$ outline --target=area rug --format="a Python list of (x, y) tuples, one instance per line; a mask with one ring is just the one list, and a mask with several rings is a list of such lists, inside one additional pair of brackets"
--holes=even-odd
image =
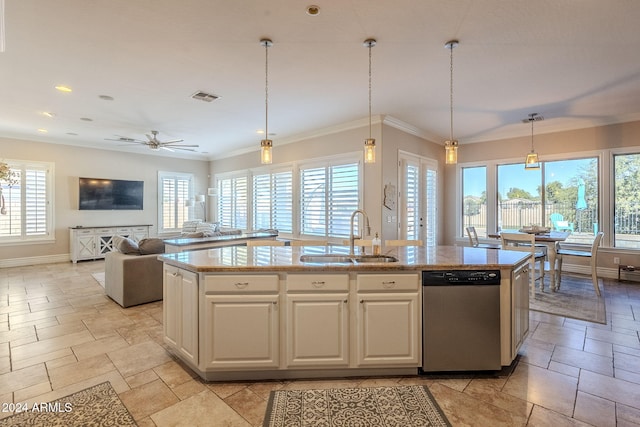
[(99, 272), (97, 273), (93, 273), (92, 276), (104, 289), (105, 285), (105, 272)]
[(549, 290), (548, 280), (545, 284), (545, 292), (541, 293), (537, 288), (535, 299), (530, 299), (530, 309), (533, 310), (571, 318), (606, 324), (605, 295), (603, 282), (600, 280), (601, 297), (596, 296), (591, 277), (572, 275), (563, 273), (561, 287), (556, 293)]
[(133, 418), (119, 398), (109, 382), (105, 382), (48, 403), (41, 403), (29, 404), (25, 411), (4, 419), (0, 420), (0, 427), (19, 427), (29, 426), (66, 427), (93, 426), (114, 427), (137, 426)]
[(351, 388), (316, 390), (283, 390), (271, 392), (263, 427), (308, 427), (312, 426), (333, 427), (407, 427), (452, 426), (426, 387), (422, 386), (399, 386), (393, 387)]

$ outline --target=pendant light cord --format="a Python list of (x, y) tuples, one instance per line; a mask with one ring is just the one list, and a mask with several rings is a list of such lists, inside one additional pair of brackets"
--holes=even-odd
[(268, 136), (268, 55), (269, 43), (265, 41), (265, 99), (265, 140), (269, 139)]
[(453, 109), (453, 51), (454, 47), (453, 42), (450, 47), (450, 141), (453, 141), (453, 116), (454, 118)]
[(369, 47), (369, 68), (368, 77), (369, 81), (368, 83), (369, 103), (368, 107), (369, 117), (369, 139), (373, 138), (372, 137), (372, 118), (371, 120), (372, 112), (372, 94), (371, 96), (372, 90), (372, 50), (371, 50), (373, 46), (370, 42)]
[(532, 113), (530, 116), (531, 128), (531, 152), (534, 152), (534, 143), (533, 145), (534, 132), (533, 128), (534, 118), (535, 117)]

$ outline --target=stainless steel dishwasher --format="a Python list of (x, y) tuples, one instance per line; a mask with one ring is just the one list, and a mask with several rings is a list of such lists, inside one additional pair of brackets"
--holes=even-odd
[(423, 289), (423, 361), (421, 372), (501, 370), (500, 322), (500, 270), (479, 271), (473, 270), (456, 270), (454, 271), (424, 271), (422, 279)]

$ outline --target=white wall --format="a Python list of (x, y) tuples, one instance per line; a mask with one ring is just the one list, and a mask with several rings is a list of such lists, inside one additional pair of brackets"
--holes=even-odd
[[(0, 246), (0, 260), (21, 259), (36, 257), (47, 257), (58, 260), (69, 254), (69, 227), (80, 225), (85, 226), (103, 226), (137, 224), (152, 224), (151, 235), (157, 233), (157, 171), (166, 171), (192, 173), (196, 176), (195, 188), (196, 194), (205, 194), (208, 186), (208, 161), (177, 159), (161, 156), (93, 149), (59, 144), (49, 144), (31, 141), (0, 138), (0, 159), (34, 160), (32, 161), (54, 162), (54, 194), (55, 198), (54, 225), (55, 243)], [(144, 181), (144, 209), (140, 211), (79, 211), (78, 206), (78, 180), (80, 176), (87, 177), (138, 180)]]

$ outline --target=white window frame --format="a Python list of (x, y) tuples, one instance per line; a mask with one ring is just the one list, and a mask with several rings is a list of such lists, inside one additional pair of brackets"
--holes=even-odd
[[(296, 205), (294, 202), (296, 176), (292, 165), (277, 165), (279, 166), (256, 169), (251, 171), (250, 176), (250, 200), (248, 206), (248, 213), (249, 223), (252, 230), (266, 227), (257, 227), (255, 215), (256, 207), (255, 193), (256, 189), (254, 185), (256, 177), (268, 175), (269, 179), (270, 191), (271, 189), (269, 227), (278, 230), (280, 236), (292, 236), (297, 227), (295, 218), (297, 218), (296, 211)], [(274, 223), (273, 214), (277, 208), (274, 204), (281, 195), (273, 188), (274, 184), (274, 177), (278, 175), (287, 173), (291, 175), (291, 182), (290, 203), (291, 215), (290, 220), (291, 226), (291, 230), (278, 229), (277, 223)]]
[[(194, 185), (195, 179), (193, 174), (189, 173), (185, 173), (164, 171), (159, 171), (158, 174), (157, 208), (158, 222), (158, 234), (170, 234), (180, 232), (182, 228), (182, 224), (177, 223), (170, 227), (164, 227), (163, 211), (164, 191), (163, 180), (188, 181), (188, 200), (194, 198)], [(186, 220), (192, 220), (194, 215), (193, 209), (185, 205), (186, 200), (176, 197), (173, 208), (176, 216), (176, 222), (178, 219), (180, 210), (183, 215), (186, 210)]]
[[(12, 170), (20, 170), (20, 183), (18, 187), (20, 203), (20, 218), (21, 228), (19, 236), (0, 236), (0, 245), (9, 245), (39, 243), (49, 243), (55, 241), (54, 224), (54, 203), (55, 199), (54, 188), (54, 163), (50, 162), (43, 162), (26, 160), (4, 159), (3, 162), (7, 163)], [(28, 170), (36, 170), (41, 172), (45, 171), (45, 193), (44, 200), (39, 200), (38, 204), (44, 203), (44, 229), (41, 233), (28, 235), (26, 229), (28, 221), (26, 219), (28, 207), (26, 202), (28, 185), (25, 182)], [(2, 186), (4, 194), (5, 202), (9, 203), (8, 196), (8, 192), (16, 189), (9, 189), (8, 185), (3, 182)], [(6, 218), (4, 215), (0, 218)]]
[[(219, 222), (221, 227), (249, 229), (252, 223), (251, 211), (252, 201), (252, 177), (249, 170), (243, 170), (215, 175), (214, 181), (216, 192), (215, 215), (216, 221)], [(235, 220), (229, 223), (224, 221), (224, 219), (220, 217), (219, 213), (220, 201), (223, 196), (221, 193), (220, 185), (221, 181), (231, 180), (235, 180), (238, 179), (246, 179), (246, 201), (245, 212), (246, 224), (238, 224)], [(237, 206), (234, 204), (231, 208), (233, 212), (237, 212)], [(231, 195), (232, 199), (236, 199), (235, 195)], [(234, 218), (238, 216), (236, 214), (232, 214)]]

